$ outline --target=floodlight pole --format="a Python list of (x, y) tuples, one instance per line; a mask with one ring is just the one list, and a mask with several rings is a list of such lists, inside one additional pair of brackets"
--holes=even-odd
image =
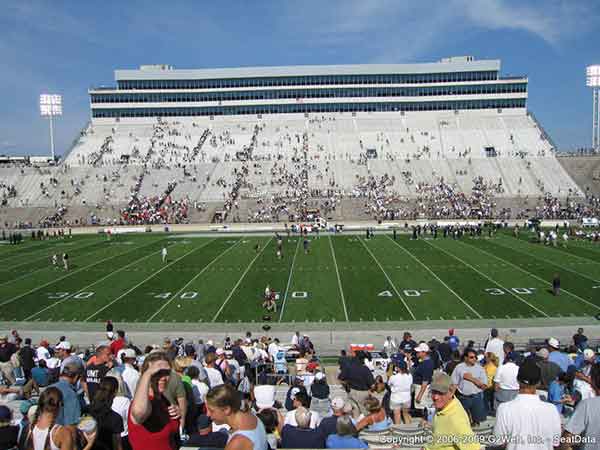
[(593, 91), (593, 124), (592, 122), (593, 129), (593, 133), (592, 146), (594, 150), (599, 151), (600, 149), (600, 88), (594, 86)]
[(51, 153), (52, 161), (55, 161), (55, 148), (54, 144), (53, 127), (53, 115), (52, 112), (49, 116), (50, 132), (50, 137)]

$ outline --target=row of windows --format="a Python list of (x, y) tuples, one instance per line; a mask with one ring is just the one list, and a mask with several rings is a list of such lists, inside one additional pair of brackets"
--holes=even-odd
[(297, 89), (254, 91), (213, 92), (193, 93), (188, 92), (178, 93), (124, 93), (102, 94), (91, 94), (91, 103), (96, 103), (185, 102), (250, 100), (272, 99), (362, 97), (430, 96), (451, 95), (463, 95), (509, 93), (523, 93), (527, 91), (527, 83), (514, 83), (510, 84), (495, 84), (451, 86), (414, 87), (392, 88), (351, 88)]
[(376, 112), (409, 111), (454, 110), (477, 109), (522, 108), (526, 106), (526, 99), (496, 99), (490, 100), (456, 101), (432, 102), (386, 103), (300, 104), (272, 105), (253, 105), (214, 107), (166, 108), (128, 108), (106, 109), (92, 109), (93, 118), (144, 117), (193, 116), (237, 115), (246, 114), (314, 113), (335, 112)]
[(310, 76), (269, 77), (247, 78), (215, 79), (177, 80), (117, 80), (118, 89), (192, 89), (215, 88), (252, 87), (277, 86), (322, 85), (353, 84), (382, 84), (425, 83), (494, 80), (498, 79), (498, 71), (473, 71), (469, 72), (458, 72), (423, 74), (392, 74), (370, 75), (332, 75)]

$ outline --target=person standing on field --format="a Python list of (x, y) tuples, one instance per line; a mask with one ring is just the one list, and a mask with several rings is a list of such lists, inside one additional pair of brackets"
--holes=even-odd
[(63, 263), (63, 264), (65, 271), (68, 271), (69, 269), (68, 258), (69, 260), (68, 254), (65, 252), (62, 257)]
[(555, 274), (555, 275), (552, 282), (553, 294), (554, 296), (558, 296), (560, 293), (560, 278), (559, 274)]
[(162, 261), (164, 263), (168, 262), (167, 261), (167, 257), (168, 253), (166, 247), (163, 247), (161, 251)]

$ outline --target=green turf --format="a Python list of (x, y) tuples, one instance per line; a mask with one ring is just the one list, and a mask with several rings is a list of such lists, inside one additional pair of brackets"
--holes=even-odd
[[(37, 241), (26, 240), (18, 246), (0, 246), (0, 321), (103, 321), (109, 319), (122, 322), (261, 322), (266, 314), (261, 305), (266, 284), (278, 292), (277, 312), (268, 314), (273, 322), (352, 322), (425, 320), (524, 319), (539, 317), (593, 316), (600, 314), (600, 247), (590, 242), (570, 241), (567, 246), (550, 247), (531, 242), (531, 234), (522, 232), (518, 239), (505, 232), (493, 238), (433, 239), (411, 240), (407, 235), (399, 235), (397, 241), (382, 233), (369, 241), (361, 235), (310, 236), (308, 253), (304, 251), (302, 237), (284, 238), (282, 259), (276, 257), (276, 240), (269, 236), (235, 236), (193, 237), (159, 234), (125, 235), (107, 241), (105, 237), (92, 235), (63, 240)], [(70, 271), (51, 267), (49, 256), (65, 252), (70, 254)], [(555, 273), (560, 273), (563, 291), (559, 297), (552, 296), (550, 283)], [(163, 246), (168, 247), (168, 261), (164, 264), (159, 253)]]

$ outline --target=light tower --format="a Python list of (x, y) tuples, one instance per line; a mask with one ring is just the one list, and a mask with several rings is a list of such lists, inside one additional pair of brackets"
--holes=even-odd
[(600, 151), (600, 65), (592, 65), (587, 67), (586, 72), (586, 85), (592, 89), (593, 93), (593, 118), (592, 123), (593, 129), (592, 146), (595, 151)]
[(40, 94), (40, 110), (41, 116), (49, 118), (50, 130), (50, 136), (51, 152), (52, 160), (55, 161), (55, 152), (53, 130), (53, 116), (62, 116), (62, 99), (61, 95)]

